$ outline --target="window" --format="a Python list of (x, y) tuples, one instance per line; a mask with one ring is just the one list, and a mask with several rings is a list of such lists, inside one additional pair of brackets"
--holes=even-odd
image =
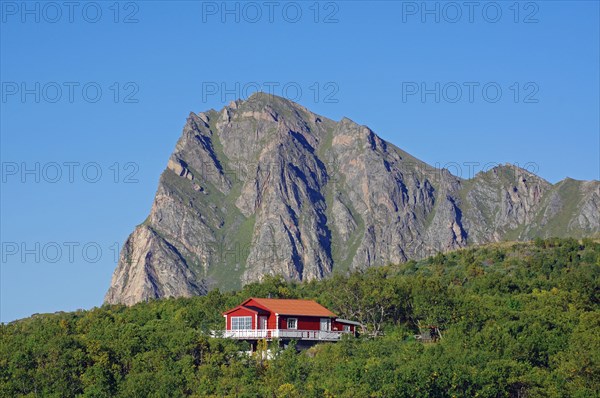
[(252, 317), (250, 316), (240, 316), (236, 317), (232, 317), (231, 320), (231, 330), (239, 330), (252, 329)]
[(320, 330), (325, 331), (330, 331), (331, 329), (331, 319), (327, 318), (321, 318), (320, 321)]
[(346, 332), (350, 332), (351, 330), (350, 325), (344, 325), (343, 327), (343, 331)]
[(288, 318), (287, 321), (287, 328), (290, 329), (297, 329), (297, 318)]

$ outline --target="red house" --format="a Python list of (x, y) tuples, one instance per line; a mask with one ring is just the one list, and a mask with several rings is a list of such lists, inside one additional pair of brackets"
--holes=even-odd
[(338, 341), (343, 334), (355, 334), (360, 323), (338, 318), (334, 313), (312, 300), (250, 298), (238, 306), (223, 313), (225, 319), (226, 329), (223, 333), (223, 337), (250, 341), (263, 339), (296, 340), (300, 345), (300, 341)]

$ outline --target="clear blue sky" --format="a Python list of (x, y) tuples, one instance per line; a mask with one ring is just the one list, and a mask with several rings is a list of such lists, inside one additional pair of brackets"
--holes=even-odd
[(4, 2), (1, 2), (1, 149), (2, 163), (0, 320), (4, 322), (38, 313), (100, 306), (115, 265), (115, 249), (149, 212), (159, 176), (179, 136), (188, 113), (221, 107), (235, 97), (252, 91), (253, 81), (268, 91), (277, 82), (273, 93), (290, 97), (318, 113), (337, 120), (344, 116), (369, 126), (384, 138), (430, 164), (501, 163), (534, 164), (539, 175), (554, 183), (565, 178), (599, 179), (599, 7), (596, 1), (513, 2), (478, 2), (474, 9), (456, 9), (455, 4), (428, 2), (433, 14), (419, 8), (423, 2), (319, 2), (277, 2), (271, 11), (264, 3), (228, 3), (225, 11), (221, 2), (123, 2), (115, 9), (114, 2), (76, 3), (75, 9), (56, 9), (38, 2)]

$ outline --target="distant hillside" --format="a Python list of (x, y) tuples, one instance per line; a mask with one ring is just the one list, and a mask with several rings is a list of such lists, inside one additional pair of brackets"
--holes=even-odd
[[(109, 305), (87, 311), (38, 315), (0, 327), (0, 397), (15, 397), (345, 397), (597, 397), (600, 390), (600, 249), (599, 241), (554, 238), (526, 243), (501, 243), (468, 248), (398, 265), (371, 268), (347, 275), (341, 273), (325, 280), (306, 283), (286, 282), (277, 277), (268, 277), (263, 283), (251, 283), (239, 291), (224, 293), (214, 290), (201, 297), (156, 300), (131, 306)], [(356, 319), (366, 324), (369, 332), (361, 337), (317, 346), (308, 351), (279, 350), (272, 361), (241, 355), (245, 343), (208, 337), (208, 331), (223, 328), (221, 312), (251, 296), (296, 297), (315, 299), (344, 318)], [(420, 326), (437, 325), (444, 338), (433, 345), (420, 343), (414, 337)]]
[(235, 289), (268, 275), (282, 275), (288, 280), (308, 281), (322, 279), (335, 273), (425, 258), (438, 252), (452, 250), (474, 244), (554, 236), (578, 238), (600, 233), (600, 182), (567, 179), (554, 185), (527, 171), (510, 165), (502, 165), (465, 180), (428, 165), (381, 138), (373, 131), (346, 118), (336, 122), (281, 97), (257, 93), (246, 100), (233, 101), (223, 109), (190, 114), (161, 176), (150, 214), (131, 234), (124, 245), (106, 299), (107, 303), (132, 304), (154, 298), (201, 295), (211, 288)]

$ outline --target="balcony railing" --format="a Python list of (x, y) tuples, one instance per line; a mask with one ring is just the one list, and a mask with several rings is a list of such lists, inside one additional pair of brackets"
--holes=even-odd
[(217, 331), (213, 332), (213, 336), (234, 339), (252, 340), (265, 339), (283, 339), (306, 340), (331, 341), (336, 341), (340, 340), (342, 335), (352, 333), (345, 331), (334, 331), (312, 330), (269, 329), (248, 329), (246, 330), (235, 330)]

